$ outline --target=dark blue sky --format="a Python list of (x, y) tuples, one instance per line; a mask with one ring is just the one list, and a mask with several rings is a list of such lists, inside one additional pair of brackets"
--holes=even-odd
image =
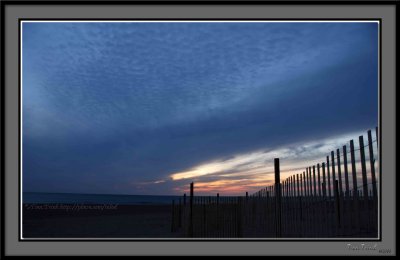
[[(179, 194), (192, 180), (206, 187), (215, 184), (217, 188), (235, 193), (234, 185), (247, 185), (257, 190), (267, 180), (262, 178), (263, 166), (270, 167), (274, 156), (294, 160), (299, 154), (292, 154), (285, 147), (299, 147), (311, 143), (319, 147), (332, 140), (375, 127), (378, 121), (378, 23), (175, 23), (166, 22), (144, 23), (58, 23), (24, 22), (22, 30), (23, 72), (23, 191), (139, 194)], [(307, 148), (300, 155), (306, 158)], [(278, 155), (272, 151), (282, 151)]]

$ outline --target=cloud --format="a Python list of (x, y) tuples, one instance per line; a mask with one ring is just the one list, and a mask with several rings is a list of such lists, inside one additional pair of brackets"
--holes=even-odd
[[(201, 164), (189, 169), (185, 172), (173, 173), (171, 177), (173, 181), (186, 180), (180, 183), (182, 190), (192, 181), (200, 188), (198, 191), (203, 192), (219, 190), (219, 192), (226, 192), (226, 186), (236, 186), (236, 190), (243, 190), (253, 192), (266, 186), (272, 185), (274, 181), (274, 158), (280, 158), (280, 163), (281, 179), (283, 180), (292, 175), (302, 173), (307, 168), (313, 165), (316, 167), (318, 163), (322, 168), (322, 163), (326, 161), (326, 156), (330, 156), (330, 152), (334, 150), (336, 161), (337, 157), (336, 149), (340, 149), (342, 174), (344, 179), (343, 156), (342, 149), (343, 145), (347, 145), (347, 152), (350, 152), (349, 141), (360, 135), (359, 131), (344, 135), (336, 136), (327, 139), (315, 140), (311, 142), (301, 143), (295, 143), (276, 148), (272, 151), (256, 151), (249, 153), (236, 155), (228, 160), (223, 159)], [(356, 167), (361, 170), (361, 163), (357, 150), (356, 153)], [(347, 160), (350, 164), (350, 154), (347, 154)], [(356, 149), (358, 149), (358, 141), (356, 141)], [(361, 184), (361, 174), (358, 178)], [(350, 184), (352, 178), (350, 172)], [(368, 176), (370, 173), (370, 169), (368, 169)], [(374, 157), (377, 157), (376, 150)], [(369, 157), (365, 160), (369, 161)]]
[[(299, 156), (310, 151), (322, 151), (326, 144), (318, 143), (308, 148), (300, 144), (364, 130), (377, 124), (377, 25), (370, 23), (301, 23), (295, 24), (259, 23), (23, 23), (23, 100), (24, 186), (31, 190), (82, 191), (117, 193), (169, 193), (187, 180), (171, 181), (170, 176), (215, 178), (215, 176), (241, 174), (238, 170), (251, 169), (258, 171), (252, 156), (269, 160), (266, 156), (278, 152), (280, 156)], [(301, 142), (297, 148), (290, 146)], [(161, 180), (165, 182), (149, 184)]]

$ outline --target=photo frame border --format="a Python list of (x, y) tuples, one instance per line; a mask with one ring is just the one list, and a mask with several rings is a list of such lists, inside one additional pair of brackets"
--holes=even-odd
[[(91, 1), (72, 2), (60, 1), (56, 3), (47, 1), (2, 1), (1, 5), (2, 21), (1, 25), (2, 41), (2, 57), (5, 57), (5, 44), (4, 40), (5, 32), (5, 6), (10, 5), (22, 5), (26, 4), (41, 5), (65, 4), (72, 5), (122, 5), (139, 5), (143, 4), (150, 5), (166, 4), (177, 5), (187, 4), (192, 5), (211, 5), (221, 4), (226, 5), (226, 1), (219, 1), (211, 3), (207, 1), (201, 2), (197, 1), (189, 3), (178, 1), (156, 1), (144, 2), (140, 1), (136, 2), (118, 1), (101, 1), (97, 2)], [(87, 242), (125, 242), (129, 241), (138, 242), (194, 242), (199, 241), (238, 242), (252, 242), (256, 241), (269, 242), (339, 242), (336, 240), (320, 240), (306, 239), (302, 240), (280, 239), (257, 239), (245, 240), (241, 239), (235, 240), (189, 239), (191, 240), (183, 239), (170, 240), (162, 239), (146, 239), (144, 240), (136, 239), (110, 240), (102, 239), (87, 240), (73, 239), (72, 241)], [(2, 87), (1, 91), (2, 101), (2, 143), (5, 144), (6, 136), (5, 135), (5, 85), (5, 58), (1, 59), (2, 71)], [(379, 20), (379, 76), (379, 96), (382, 100), (382, 68), (381, 64), (382, 54), (382, 18), (369, 18), (365, 20)], [(1, 179), (2, 191), (1, 230), (5, 231), (5, 177), (3, 173)], [(308, 1), (302, 3), (297, 1), (279, 1), (279, 5), (290, 5), (295, 2), (298, 5), (318, 5), (322, 2)], [(249, 2), (235, 1), (235, 5), (249, 5), (260, 4), (264, 5), (277, 4), (277, 1), (264, 2), (254, 1)], [(66, 239), (49, 240), (43, 239), (27, 240), (19, 238), (19, 242), (51, 242), (70, 241), (72, 240)], [(344, 5), (359, 5), (361, 2), (353, 1), (344, 3), (339, 1), (326, 1), (323, 5), (327, 4)], [(394, 5), (397, 11), (397, 4), (391, 1), (380, 2), (378, 1), (371, 1), (367, 5)], [(4, 174), (6, 169), (5, 152), (5, 145), (2, 145), (2, 171)], [(379, 239), (374, 241), (382, 242), (382, 210), (380, 210), (380, 232)], [(381, 99), (379, 105), (379, 129), (382, 129), (382, 118)], [(316, 19), (318, 18), (305, 19), (293, 18), (293, 20), (336, 20), (333, 18)], [(268, 19), (266, 18), (248, 18), (242, 20), (280, 20), (275, 18)], [(6, 238), (4, 232), (2, 232), (2, 256)], [(131, 20), (167, 20), (164, 18), (150, 18), (148, 19), (128, 19)], [(58, 18), (33, 18), (39, 20), (61, 20)], [(20, 31), (20, 21), (32, 20), (32, 18), (19, 18), (18, 21)], [(369, 241), (365, 239), (357, 240), (346, 239), (346, 241), (361, 242)], [(380, 181), (380, 200), (382, 204), (382, 181)], [(382, 144), (382, 134), (379, 130), (379, 143)], [(191, 20), (187, 18), (172, 18), (172, 20)], [(338, 20), (353, 20), (350, 18), (338, 18)], [(379, 145), (379, 157), (383, 148)], [(219, 20), (217, 19), (205, 18), (204, 20)], [(71, 18), (71, 20), (81, 20), (76, 18)], [(96, 20), (93, 17), (86, 20)], [(97, 20), (107, 20), (102, 17)], [(225, 17), (220, 20), (230, 20)], [(292, 20), (287, 18), (282, 18), (282, 20)], [(359, 18), (354, 18), (354, 20), (364, 20)], [(398, 24), (398, 20), (396, 16), (396, 25)], [(396, 32), (398, 32), (398, 26), (396, 26)], [(236, 18), (231, 18), (235, 20), (240, 20)], [(106, 19), (110, 21), (116, 19)], [(19, 212), (19, 218), (22, 212)], [(195, 20), (203, 20), (196, 18)], [(378, 177), (381, 178), (381, 173)], [(62, 20), (68, 20), (64, 18)], [(19, 125), (19, 131), (21, 130)], [(382, 167), (380, 163), (379, 167)]]

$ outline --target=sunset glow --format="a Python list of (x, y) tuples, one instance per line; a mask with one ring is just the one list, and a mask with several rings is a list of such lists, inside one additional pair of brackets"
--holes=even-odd
[[(242, 194), (246, 192), (253, 193), (261, 189), (274, 184), (274, 171), (273, 162), (274, 158), (282, 158), (280, 171), (281, 181), (294, 174), (301, 174), (308, 167), (312, 164), (316, 165), (318, 163), (326, 162), (325, 154), (330, 156), (330, 150), (336, 151), (337, 147), (341, 147), (351, 139), (358, 136), (359, 133), (351, 133), (346, 135), (337, 136), (331, 139), (326, 139), (309, 142), (301, 144), (296, 143), (286, 148), (277, 149), (271, 152), (265, 151), (259, 151), (233, 156), (228, 159), (206, 163), (196, 166), (187, 171), (171, 174), (170, 177), (173, 182), (184, 183), (174, 190), (178, 193), (189, 193), (189, 184), (192, 180), (195, 184), (196, 192), (202, 194), (213, 194), (218, 193), (228, 195)], [(358, 157), (356, 153), (356, 168), (360, 169), (361, 166)], [(320, 160), (315, 160), (320, 156)], [(347, 159), (350, 160), (350, 154)], [(369, 169), (367, 171), (369, 175)]]

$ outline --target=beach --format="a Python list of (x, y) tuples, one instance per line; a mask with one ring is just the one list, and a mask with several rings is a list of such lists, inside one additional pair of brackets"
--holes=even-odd
[(25, 203), (22, 210), (23, 218), (22, 233), (23, 231), (23, 238), (172, 238), (180, 235), (171, 232), (171, 205), (130, 205), (108, 204), (61, 204), (57, 203), (45, 204), (29, 204)]

